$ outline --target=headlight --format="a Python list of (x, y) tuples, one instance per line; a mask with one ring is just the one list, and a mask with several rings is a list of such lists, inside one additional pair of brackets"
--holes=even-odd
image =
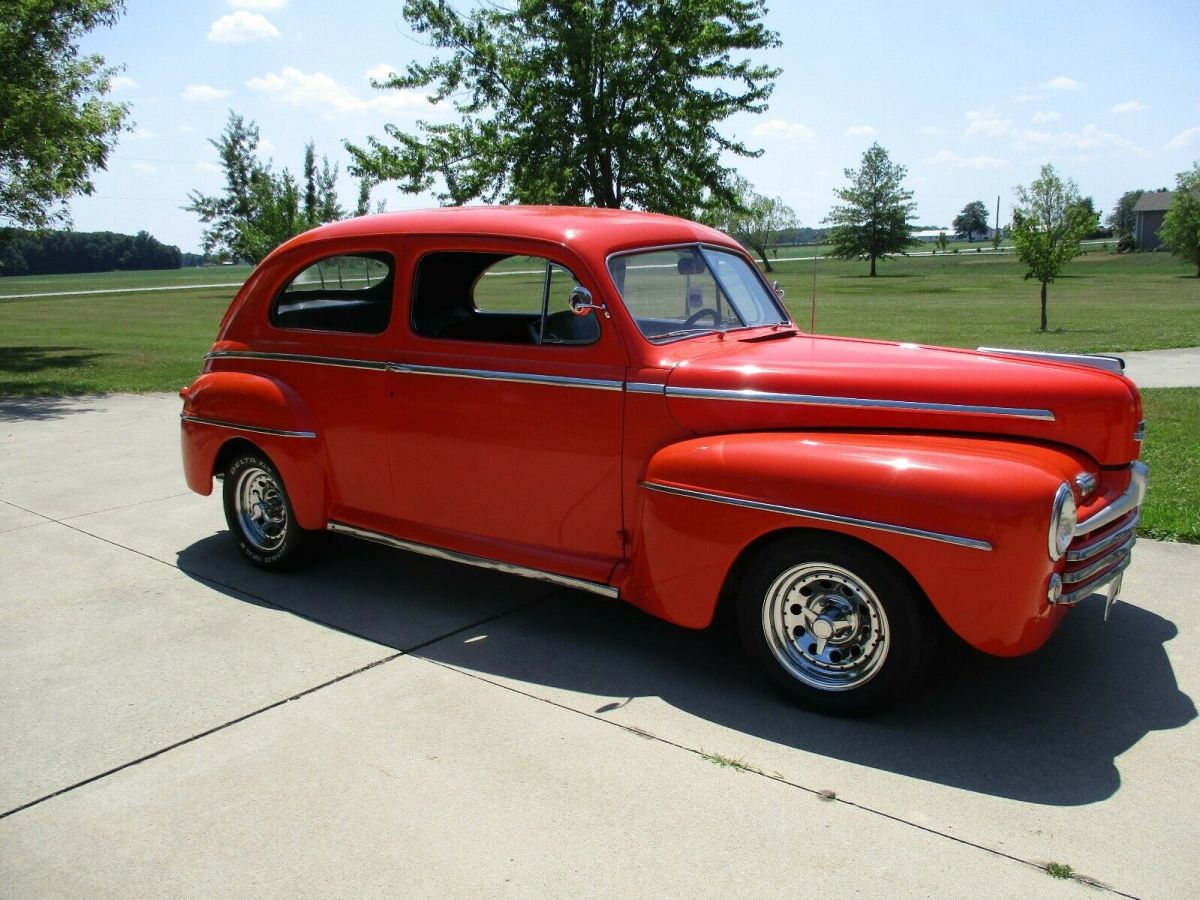
[(1056, 561), (1061, 558), (1066, 551), (1073, 538), (1077, 519), (1077, 508), (1071, 488), (1067, 483), (1062, 483), (1057, 491), (1054, 500), (1050, 520), (1048, 540), (1048, 547), (1050, 558)]

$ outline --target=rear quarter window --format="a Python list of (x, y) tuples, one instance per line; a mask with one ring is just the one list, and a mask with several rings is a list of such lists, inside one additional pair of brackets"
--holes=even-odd
[(279, 328), (369, 334), (386, 331), (391, 318), (395, 267), (391, 255), (383, 253), (332, 255), (311, 264), (293, 276), (275, 298), (270, 313), (271, 324)]

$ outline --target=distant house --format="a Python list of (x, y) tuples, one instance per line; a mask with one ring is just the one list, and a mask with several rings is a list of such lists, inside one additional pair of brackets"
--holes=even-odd
[(1134, 208), (1135, 220), (1135, 240), (1137, 248), (1143, 250), (1153, 250), (1161, 246), (1158, 233), (1166, 213), (1171, 204), (1176, 192), (1166, 191), (1147, 191), (1141, 195)]

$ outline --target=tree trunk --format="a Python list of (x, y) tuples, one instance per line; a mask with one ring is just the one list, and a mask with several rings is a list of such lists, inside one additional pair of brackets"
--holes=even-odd
[(876, 257), (871, 255), (870, 260), (870, 277), (876, 277)]
[(1041, 308), (1040, 331), (1047, 332), (1047, 282), (1041, 282)]
[(768, 258), (767, 252), (765, 248), (755, 248), (763, 263), (765, 272), (769, 273), (774, 271), (772, 266)]

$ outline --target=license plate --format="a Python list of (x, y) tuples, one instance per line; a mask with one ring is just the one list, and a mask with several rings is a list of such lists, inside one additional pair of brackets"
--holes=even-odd
[(1123, 572), (1108, 585), (1106, 593), (1106, 603), (1104, 615), (1104, 621), (1107, 622), (1110, 611), (1114, 605), (1118, 602), (1118, 597), (1122, 586), (1123, 576)]

